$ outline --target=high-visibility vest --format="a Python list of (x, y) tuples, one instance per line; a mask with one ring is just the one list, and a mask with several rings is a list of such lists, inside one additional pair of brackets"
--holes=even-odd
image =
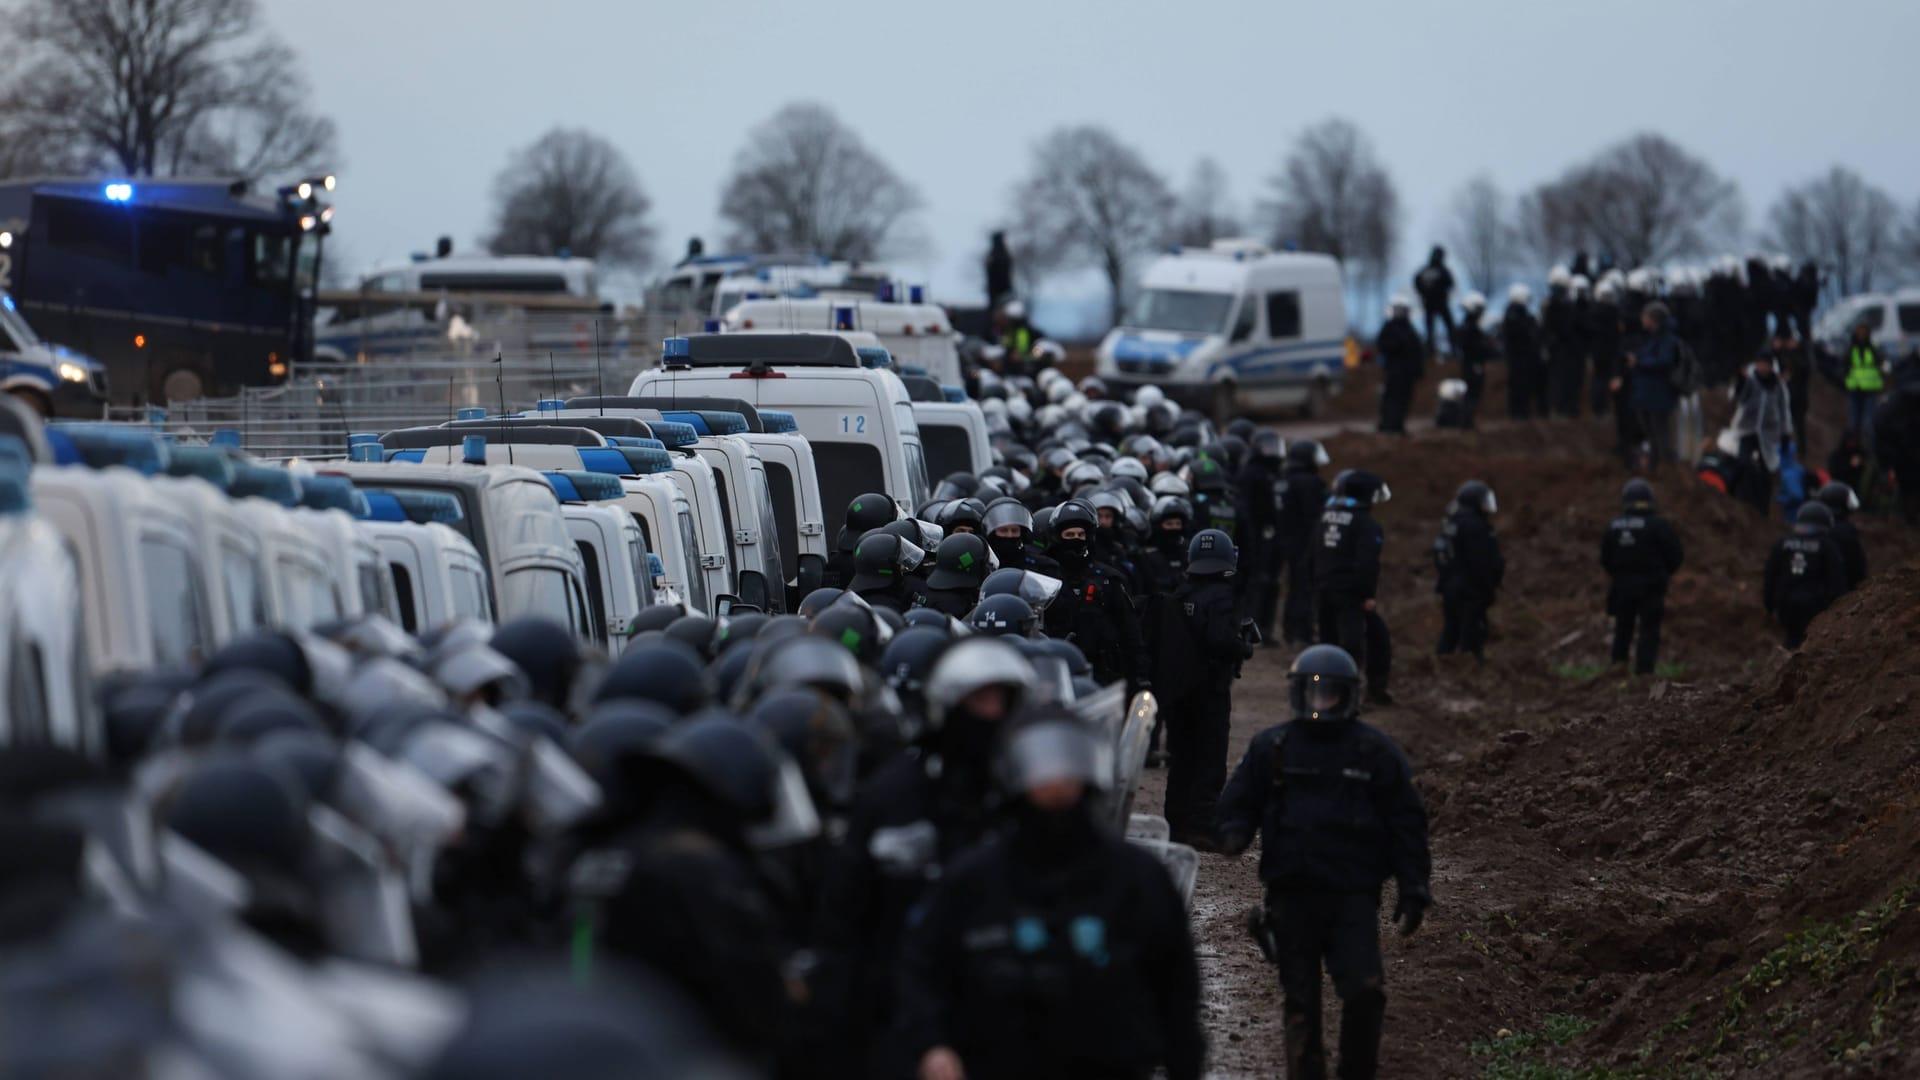
[(1850, 349), (1848, 370), (1845, 381), (1845, 389), (1850, 392), (1878, 393), (1885, 389), (1878, 351), (1871, 346), (1854, 345)]

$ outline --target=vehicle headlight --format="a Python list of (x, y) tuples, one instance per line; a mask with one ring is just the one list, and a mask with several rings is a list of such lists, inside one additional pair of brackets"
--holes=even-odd
[(69, 362), (63, 362), (58, 365), (57, 371), (60, 378), (65, 381), (74, 382), (86, 382), (89, 376), (88, 371), (82, 366)]

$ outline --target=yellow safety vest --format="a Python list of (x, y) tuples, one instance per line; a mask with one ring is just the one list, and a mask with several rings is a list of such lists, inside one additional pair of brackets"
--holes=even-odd
[(1885, 389), (1877, 350), (1870, 346), (1855, 346), (1850, 347), (1849, 366), (1845, 382), (1845, 389), (1850, 392), (1878, 393)]

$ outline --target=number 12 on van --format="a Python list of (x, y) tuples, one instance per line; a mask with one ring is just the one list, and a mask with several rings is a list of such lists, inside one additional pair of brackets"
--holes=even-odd
[(849, 434), (864, 435), (867, 424), (867, 416), (863, 414), (842, 414), (839, 419), (843, 434)]

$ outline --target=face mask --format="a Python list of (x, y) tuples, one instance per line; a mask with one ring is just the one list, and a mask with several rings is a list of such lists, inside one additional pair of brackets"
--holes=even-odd
[(1158, 534), (1159, 547), (1164, 551), (1171, 553), (1176, 552), (1183, 555), (1187, 546), (1187, 540), (1183, 532), (1177, 531), (1163, 531)]
[(1021, 850), (1049, 864), (1056, 863), (1085, 849), (1093, 841), (1094, 829), (1084, 801), (1064, 811), (1043, 811), (1022, 798), (1017, 804), (1015, 814), (1018, 824), (1016, 843)]
[(1019, 560), (1023, 552), (1024, 542), (1021, 537), (1010, 537), (990, 536), (987, 544), (1003, 565), (1011, 564)]
[(1090, 546), (1088, 541), (1083, 540), (1060, 540), (1050, 550), (1050, 554), (1066, 568), (1077, 568), (1083, 566), (1090, 560)]

